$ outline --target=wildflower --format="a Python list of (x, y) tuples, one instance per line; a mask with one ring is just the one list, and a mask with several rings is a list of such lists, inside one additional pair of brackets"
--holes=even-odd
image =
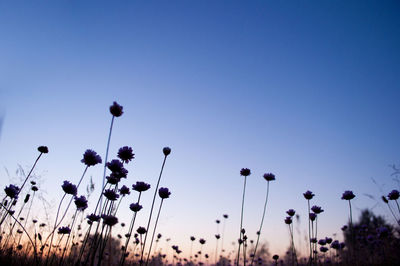
[(309, 215), (309, 219), (312, 221), (314, 221), (316, 219), (317, 215), (314, 213), (310, 213)]
[(38, 149), (39, 152), (42, 153), (48, 153), (49, 151), (47, 146), (39, 146)]
[(271, 173), (265, 173), (263, 176), (266, 181), (271, 181), (275, 180), (275, 175)]
[(113, 173), (111, 173), (109, 177), (108, 175), (106, 178), (108, 183), (110, 184), (115, 185), (119, 183), (121, 178), (117, 175)]
[(83, 155), (83, 159), (80, 161), (83, 163), (89, 167), (89, 166), (93, 166), (97, 164), (102, 163), (102, 160), (100, 156), (94, 151), (90, 149), (87, 149)]
[(355, 196), (352, 191), (346, 191), (342, 194), (342, 198), (340, 199), (345, 200), (350, 200), (354, 198)]
[(129, 207), (131, 211), (136, 212), (140, 211), (142, 208), (142, 206), (137, 203), (131, 203)]
[(38, 191), (38, 187), (37, 186), (33, 186), (32, 185), (31, 190), (35, 192)]
[(125, 147), (121, 147), (118, 152), (118, 156), (124, 163), (128, 163), (133, 159), (135, 154), (133, 152), (132, 148), (127, 146), (123, 146)]
[(148, 183), (137, 181), (139, 182), (135, 182), (137, 183), (132, 185), (132, 189), (139, 192), (143, 192), (149, 189), (150, 188), (150, 184), (146, 184)]
[(171, 148), (167, 147), (164, 147), (163, 149), (163, 153), (166, 157), (167, 156), (171, 153)]
[(106, 165), (109, 170), (114, 173), (119, 173), (123, 169), (123, 165), (120, 160), (115, 159), (110, 162), (107, 162)]
[(146, 228), (142, 227), (140, 227), (137, 229), (137, 233), (141, 235), (146, 233), (147, 232)]
[(303, 196), (305, 197), (305, 199), (309, 200), (313, 198), (315, 196), (312, 192), (308, 190), (308, 192), (307, 190), (304, 194), (303, 192)]
[(164, 188), (162, 186), (159, 190), (159, 196), (163, 199), (169, 198), (169, 197), (171, 193), (168, 188)]
[(27, 203), (29, 201), (30, 195), (31, 194), (27, 194), (24, 200), (24, 203)]
[(399, 196), (399, 191), (397, 190), (393, 190), (388, 194), (387, 198), (388, 196), (389, 200), (396, 200), (398, 199), (400, 195)]
[(38, 222), (36, 221), (38, 220), (34, 219), (31, 221), (35, 224)]
[(114, 104), (110, 106), (110, 112), (113, 116), (118, 117), (120, 117), (123, 113), (123, 106), (119, 105), (118, 103), (114, 101), (113, 103)]
[(207, 242), (202, 238), (199, 240), (199, 242), (202, 246), (203, 245)]
[(103, 193), (103, 194), (108, 200), (113, 201), (117, 200), (119, 197), (119, 195), (112, 189), (106, 189)]
[(118, 218), (114, 216), (110, 215), (104, 215), (104, 214), (100, 217), (103, 219), (103, 223), (109, 226), (113, 226), (118, 223)]
[(341, 242), (340, 245), (340, 249), (344, 249), (346, 245), (344, 242)]
[(349, 226), (345, 225), (341, 228), (342, 231), (346, 231), (348, 227)]
[(292, 219), (289, 215), (288, 217), (286, 217), (284, 221), (285, 221), (286, 224), (290, 225), (292, 223)]
[(63, 191), (67, 194), (76, 195), (77, 191), (77, 187), (68, 181), (64, 181), (64, 182), (62, 186)]
[(279, 259), (279, 256), (275, 254), (275, 256), (274, 254), (272, 258), (276, 261)]
[(98, 222), (100, 220), (100, 216), (96, 215), (93, 213), (87, 216), (88, 220), (90, 220), (92, 222)]
[(74, 202), (78, 210), (81, 211), (85, 210), (88, 206), (88, 202), (85, 196), (76, 197), (75, 195), (75, 199)]
[(3, 190), (5, 191), (5, 192), (7, 196), (8, 196), (13, 199), (16, 199), (18, 196), (20, 190), (19, 187), (11, 184)]
[(240, 171), (240, 175), (245, 176), (249, 176), (251, 173), (250, 169), (246, 168), (242, 168)]
[(66, 227), (62, 227), (58, 228), (58, 234), (70, 234), (71, 230), (67, 225)]
[(326, 237), (325, 240), (327, 244), (331, 244), (333, 240), (331, 239), (333, 238)]
[(338, 240), (336, 240), (332, 242), (331, 247), (332, 248), (336, 250), (340, 249), (340, 244)]
[(227, 216), (229, 215), (225, 214), (224, 213), (223, 218), (227, 219), (229, 217)]
[(218, 225), (220, 222), (220, 220), (217, 219), (216, 222)]
[(324, 253), (328, 251), (328, 248), (323, 246), (321, 248), (320, 246), (320, 251)]
[(124, 185), (119, 189), (119, 191), (122, 196), (129, 195), (130, 193), (130, 189)]
[(320, 239), (318, 242), (318, 244), (323, 246), (327, 244), (327, 243), (326, 239)]
[(191, 236), (190, 239), (191, 241), (195, 241), (193, 240), (197, 239), (193, 236)]
[(286, 212), (289, 216), (293, 217), (295, 214), (295, 210), (291, 209), (290, 209)]
[(160, 239), (162, 236), (160, 233), (157, 235), (157, 239)]
[(220, 236), (221, 235), (217, 234), (215, 235), (216, 239), (220, 239)]
[(324, 210), (319, 206), (314, 205), (312, 208), (311, 206), (311, 210), (316, 214), (322, 213)]

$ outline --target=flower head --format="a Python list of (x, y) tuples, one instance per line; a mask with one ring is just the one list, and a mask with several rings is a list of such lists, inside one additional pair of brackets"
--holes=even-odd
[(276, 262), (279, 258), (279, 255), (275, 255), (277, 254), (273, 255), (272, 259), (273, 258)]
[(240, 171), (240, 175), (245, 176), (249, 176), (251, 173), (250, 169), (246, 168), (242, 168)]
[(324, 253), (328, 251), (328, 248), (324, 246), (322, 246), (321, 248), (320, 246), (320, 251)]
[(399, 196), (399, 191), (397, 190), (392, 190), (388, 195), (389, 200), (396, 200), (398, 199), (400, 195)]
[(310, 213), (309, 215), (309, 219), (312, 221), (314, 221), (315, 220), (317, 216), (316, 213)]
[(190, 239), (191, 241), (195, 241), (193, 240), (197, 239), (193, 236), (191, 236)]
[(290, 225), (292, 222), (292, 217), (288, 216), (289, 217), (286, 217), (284, 221), (285, 221), (286, 224)]
[(217, 234), (215, 235), (216, 239), (220, 239), (220, 234)]
[(171, 193), (168, 188), (165, 188), (161, 187), (158, 192), (160, 197), (163, 199), (169, 198), (169, 197)]
[(88, 202), (85, 196), (76, 197), (75, 195), (75, 199), (74, 202), (78, 210), (81, 211), (85, 210), (88, 206)]
[(6, 194), (6, 195), (13, 199), (16, 199), (18, 196), (20, 189), (19, 187), (11, 184), (7, 187), (6, 186), (4, 190)]
[(62, 187), (63, 191), (67, 194), (76, 195), (77, 193), (77, 187), (73, 184), (68, 181), (65, 180), (63, 183)]
[(48, 153), (49, 151), (47, 146), (39, 146), (38, 149), (39, 152), (42, 153)]
[(332, 243), (333, 239), (328, 237), (326, 237), (325, 240), (327, 244), (328, 244)]
[(136, 212), (140, 211), (142, 208), (142, 206), (138, 203), (131, 203), (129, 207), (131, 211)]
[(340, 199), (345, 200), (350, 200), (354, 198), (355, 196), (352, 191), (346, 191), (342, 194), (342, 198)]
[(319, 245), (323, 246), (327, 244), (327, 243), (326, 239), (320, 239), (318, 242)]
[(113, 226), (118, 223), (118, 218), (114, 216), (110, 215), (106, 215), (104, 214), (100, 217), (103, 219), (103, 223), (109, 226)]
[(134, 183), (132, 186), (132, 189), (136, 191), (141, 192), (147, 191), (150, 187), (150, 184), (144, 183), (146, 182), (137, 181), (135, 185)]
[(275, 175), (271, 173), (265, 173), (263, 176), (266, 181), (271, 181), (275, 180)]
[(310, 191), (309, 190), (304, 193), (303, 194), (304, 198), (308, 200), (312, 199), (315, 195)]
[(171, 153), (171, 148), (167, 147), (164, 147), (163, 149), (163, 153), (166, 157), (167, 156)]
[(128, 195), (130, 194), (130, 190), (127, 186), (123, 185), (119, 190), (120, 194), (123, 196)]
[(291, 209), (290, 209), (286, 212), (289, 216), (293, 217), (295, 214), (295, 210)]
[(121, 147), (118, 152), (118, 158), (120, 158), (124, 163), (128, 163), (133, 159), (135, 154), (133, 152), (132, 148), (127, 146), (123, 146), (125, 147)]
[(314, 205), (314, 206), (311, 207), (311, 210), (316, 214), (322, 213), (324, 210), (319, 206)]
[(88, 220), (92, 221), (93, 222), (98, 222), (100, 220), (100, 216), (96, 215), (93, 213), (87, 216)]
[(87, 149), (83, 155), (83, 159), (80, 161), (83, 163), (89, 167), (89, 166), (93, 166), (97, 164), (102, 163), (102, 160), (100, 156), (94, 151), (90, 149)]
[(199, 241), (200, 244), (204, 245), (206, 243), (206, 239), (205, 241), (202, 237)]
[(103, 193), (103, 194), (108, 200), (113, 201), (117, 200), (119, 197), (119, 195), (112, 189), (106, 189)]
[(106, 165), (109, 170), (114, 173), (117, 172), (117, 173), (122, 171), (123, 166), (122, 162), (116, 159), (112, 160), (111, 162), (107, 162)]
[(35, 192), (38, 191), (38, 187), (37, 186), (33, 186), (32, 185), (31, 190)]
[(114, 101), (113, 103), (114, 104), (110, 106), (110, 112), (113, 116), (118, 117), (122, 115), (123, 113), (123, 106), (119, 105), (118, 103)]
[(223, 218), (227, 219), (229, 217), (227, 216), (229, 215), (225, 214), (224, 213)]
[(58, 228), (58, 234), (70, 234), (71, 230), (67, 225), (66, 227), (62, 227)]
[(146, 233), (147, 232), (146, 228), (140, 226), (137, 230), (137, 233), (141, 235)]

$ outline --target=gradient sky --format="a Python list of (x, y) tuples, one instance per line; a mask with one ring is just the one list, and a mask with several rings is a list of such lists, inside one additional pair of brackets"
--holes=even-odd
[[(400, 3), (396, 1), (118, 1), (0, 1), (0, 115), (3, 121), (0, 143), (1, 187), (15, 181), (15, 171), (19, 164), (28, 170), (37, 156), (36, 146), (47, 145), (51, 151), (39, 161), (36, 173), (42, 177), (41, 191), (55, 207), (62, 194), (60, 186), (65, 178), (77, 183), (84, 167), (79, 161), (87, 148), (95, 149), (104, 159), (109, 124), (111, 119), (108, 109), (114, 100), (124, 106), (124, 115), (115, 121), (109, 156), (114, 158), (119, 147), (127, 145), (133, 147), (137, 159), (127, 166), (130, 173), (124, 184), (130, 185), (140, 179), (155, 185), (163, 158), (162, 147), (171, 146), (172, 153), (167, 162), (161, 185), (171, 188), (172, 196), (163, 206), (158, 230), (187, 253), (191, 235), (205, 238), (209, 244), (206, 248), (211, 255), (215, 247), (216, 220), (227, 214), (225, 247), (238, 237), (243, 178), (238, 173), (244, 166), (251, 169), (246, 195), (244, 226), (253, 240), (261, 217), (266, 188), (262, 175), (266, 172), (275, 173), (277, 181), (271, 183), (269, 203), (261, 241), (268, 241), (272, 253), (282, 253), (289, 244), (289, 234), (283, 221), (289, 208), (295, 209), (301, 216), (300, 230), (303, 235), (307, 228), (305, 217), (307, 205), (302, 193), (309, 189), (317, 195), (312, 202), (326, 209), (319, 220), (319, 236), (333, 236), (348, 219), (348, 204), (340, 199), (343, 190), (354, 190), (355, 217), (365, 207), (390, 218), (379, 197), (398, 187), (392, 179), (389, 165), (399, 163), (400, 131), (399, 111), (400, 91)], [(152, 195), (151, 191), (144, 198), (144, 209), (135, 225), (144, 225)], [(85, 184), (91, 175), (97, 186), (101, 183), (102, 167), (98, 166), (89, 169)], [(135, 200), (132, 194), (121, 208), (119, 219), (129, 221), (131, 213), (126, 206)], [(370, 199), (366, 193), (379, 200)]]

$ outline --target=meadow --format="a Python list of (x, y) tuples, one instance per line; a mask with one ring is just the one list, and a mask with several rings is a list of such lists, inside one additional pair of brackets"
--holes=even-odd
[[(190, 246), (189, 256), (182, 256), (182, 243), (174, 243), (157, 231), (158, 222), (163, 213), (162, 208), (173, 195), (173, 187), (164, 187), (160, 185), (169, 157), (173, 155), (173, 150), (169, 147), (160, 148), (163, 158), (156, 184), (150, 184), (142, 180), (131, 180), (126, 166), (136, 158), (132, 147), (122, 146), (114, 158), (109, 150), (115, 120), (124, 114), (123, 106), (115, 102), (109, 108), (111, 119), (105, 156), (101, 157), (95, 150), (87, 149), (80, 160), (84, 171), (78, 180), (61, 180), (59, 189), (64, 192), (55, 210), (51, 210), (54, 214), (55, 219), (37, 220), (32, 218), (33, 213), (44, 212), (44, 210), (32, 208), (33, 202), (43, 200), (37, 195), (41, 188), (33, 174), (37, 163), (45, 164), (46, 157), (51, 151), (51, 147), (38, 146), (38, 156), (21, 183), (14, 182), (5, 186), (2, 195), (0, 218), (0, 265), (207, 265), (396, 265), (400, 264), (398, 252), (400, 245), (400, 222), (399, 191), (395, 189), (386, 192), (381, 199), (395, 222), (390, 222), (368, 210), (364, 210), (359, 217), (353, 217), (352, 200), (357, 196), (350, 190), (343, 191), (342, 195), (338, 195), (338, 203), (345, 203), (349, 207), (343, 210), (342, 215), (348, 217), (349, 222), (340, 229), (343, 233), (342, 241), (331, 237), (318, 234), (318, 217), (325, 214), (323, 206), (316, 205), (313, 201), (315, 194), (310, 190), (303, 192), (304, 207), (308, 209), (307, 226), (308, 237), (306, 246), (307, 254), (300, 254), (294, 240), (297, 236), (293, 226), (298, 222), (299, 217), (295, 209), (283, 210), (279, 214), (267, 212), (270, 183), (279, 182), (279, 178), (272, 173), (265, 173), (263, 177), (267, 186), (263, 210), (260, 214), (259, 228), (255, 236), (247, 232), (244, 223), (247, 178), (253, 173), (247, 168), (238, 169), (238, 175), (242, 178), (243, 188), (241, 192), (240, 226), (237, 230), (237, 242), (232, 244), (232, 248), (223, 248), (225, 231), (217, 229), (214, 241), (188, 235), (186, 246)], [(283, 236), (290, 244), (285, 254), (270, 254), (267, 247), (260, 240), (266, 225), (265, 218), (269, 215), (282, 215), (282, 222), (288, 227), (288, 235)], [(90, 197), (94, 190), (94, 186), (81, 187), (82, 182), (87, 176), (87, 170), (92, 167), (104, 167), (103, 176), (99, 177), (101, 192), (98, 198)], [(137, 216), (145, 215), (141, 201), (142, 194), (151, 194), (152, 202), (145, 211), (149, 213), (145, 224), (135, 224)], [(215, 221), (217, 228), (224, 227), (230, 215), (224, 214), (222, 218)], [(127, 221), (119, 219), (120, 212), (130, 212), (131, 219)], [(120, 210), (121, 201), (129, 201), (129, 210)], [(129, 180), (130, 185), (121, 185), (121, 180)], [(168, 246), (169, 250), (158, 248), (162, 245)], [(203, 250), (215, 250), (209, 254)]]

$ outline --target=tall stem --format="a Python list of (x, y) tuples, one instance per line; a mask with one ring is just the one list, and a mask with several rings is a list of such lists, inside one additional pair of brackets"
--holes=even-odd
[(148, 222), (147, 227), (146, 226), (147, 231), (145, 234), (145, 235), (142, 252), (141, 256), (140, 265), (143, 263), (143, 254), (145, 247), (150, 224), (152, 216), (152, 214), (156, 197), (158, 188), (161, 178), (165, 164), (167, 156), (166, 154), (165, 156), (162, 165), (157, 183), (154, 194), (151, 208)]
[[(103, 188), (105, 184), (106, 168), (108, 167), (106, 167), (108, 159), (108, 154), (109, 150), (110, 142), (112, 131), (114, 120), (114, 116), (112, 116), (112, 118), (109, 133), (107, 144), (106, 151), (104, 166), (103, 176), (102, 181), (102, 186)], [(102, 193), (101, 191), (100, 200), (100, 211), (102, 208)]]
[(240, 231), (239, 240), (239, 245), (238, 249), (237, 260), (236, 265), (239, 265), (240, 254), (240, 250), (242, 237), (242, 233), (243, 217), (244, 204), (245, 196), (245, 192), (247, 176), (246, 175), (244, 179), (243, 194), (242, 198), (241, 215)]
[(158, 222), (162, 206), (163, 202), (164, 199), (161, 200), (161, 201), (159, 210), (157, 216), (153, 232), (151, 241), (146, 262), (146, 265), (148, 265), (149, 259), (151, 252), (152, 245), (154, 238), (154, 234), (155, 236), (156, 229)]
[(254, 251), (252, 255), (253, 255), (251, 264), (252, 266), (255, 258), (258, 245), (260, 237), (263, 224), (266, 211), (267, 204), (268, 200), (269, 190), (269, 185), (270, 181), (267, 181), (267, 190), (265, 202), (264, 206), (263, 213), (260, 226), (258, 233), (257, 239)]
[(310, 265), (312, 262), (312, 252), (311, 237), (311, 221), (309, 216), (310, 212), (310, 200), (307, 200), (308, 204), (308, 213), (307, 213), (309, 225), (309, 245), (310, 255), (309, 259), (310, 261)]

